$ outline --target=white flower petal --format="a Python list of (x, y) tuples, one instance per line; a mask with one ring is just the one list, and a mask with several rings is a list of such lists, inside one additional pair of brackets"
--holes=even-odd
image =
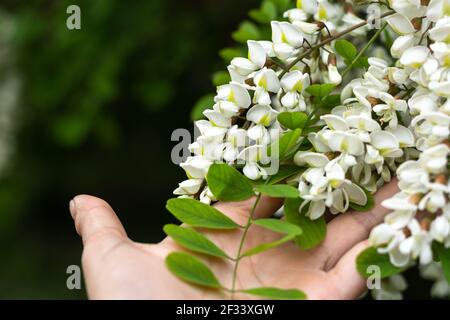
[(390, 26), (394, 31), (400, 35), (405, 35), (410, 34), (415, 32), (414, 26), (412, 24), (408, 18), (403, 15), (399, 13), (395, 13), (387, 18), (387, 21)]
[(339, 116), (328, 114), (329, 115), (325, 115), (321, 116), (321, 119), (325, 121), (328, 127), (333, 130), (342, 131), (348, 131), (349, 129), (347, 124), (345, 120)]
[(316, 168), (324, 167), (328, 164), (329, 160), (326, 156), (320, 153), (308, 152), (298, 151), (294, 157), (294, 163), (300, 166), (308, 165), (310, 167), (318, 167)]
[(263, 68), (266, 63), (267, 56), (266, 55), (266, 51), (262, 45), (258, 42), (257, 41), (249, 40), (247, 43), (249, 51), (248, 52), (249, 58), (254, 64), (260, 68)]
[(349, 197), (350, 202), (354, 203), (361, 206), (365, 206), (367, 203), (367, 196), (361, 187), (353, 183), (351, 184), (344, 184), (344, 189), (347, 193)]

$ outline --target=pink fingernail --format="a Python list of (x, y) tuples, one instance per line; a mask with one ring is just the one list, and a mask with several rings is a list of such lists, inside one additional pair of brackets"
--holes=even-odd
[(74, 199), (72, 199), (69, 203), (69, 209), (72, 217), (75, 221), (76, 215), (76, 204)]

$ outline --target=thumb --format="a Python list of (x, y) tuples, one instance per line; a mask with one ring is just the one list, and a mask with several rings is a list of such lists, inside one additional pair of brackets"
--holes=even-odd
[(84, 246), (97, 241), (104, 242), (116, 242), (119, 240), (125, 240), (127, 237), (126, 233), (120, 221), (115, 213), (108, 203), (98, 198), (86, 195), (79, 195), (69, 202), (70, 212), (75, 223), (75, 227), (78, 233), (82, 238)]

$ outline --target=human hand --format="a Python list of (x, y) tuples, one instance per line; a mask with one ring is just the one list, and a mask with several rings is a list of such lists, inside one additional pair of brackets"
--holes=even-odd
[[(184, 283), (173, 275), (167, 268), (164, 261), (166, 256), (173, 251), (185, 251), (170, 238), (166, 238), (158, 244), (147, 244), (137, 243), (130, 240), (117, 216), (109, 205), (103, 200), (88, 195), (79, 195), (70, 202), (70, 211), (75, 223), (76, 229), (82, 238), (84, 246), (82, 262), (88, 296), (92, 299), (225, 299), (230, 298), (228, 294)], [(367, 238), (371, 229), (382, 221), (388, 210), (382, 207), (380, 203), (397, 192), (397, 180), (382, 187), (375, 196), (375, 206), (370, 212), (349, 212), (338, 216), (329, 222), (326, 237), (318, 247), (310, 250), (301, 250), (292, 242), (254, 256), (242, 259), (237, 273), (237, 289), (260, 287), (296, 288), (305, 292), (309, 299), (356, 299), (366, 290), (366, 282), (356, 271), (355, 259), (359, 253), (367, 247)], [(231, 256), (236, 255), (243, 230), (225, 231), (202, 230), (204, 234)], [(248, 219), (254, 199), (233, 203), (218, 203), (214, 206), (239, 224), (245, 224)], [(231, 283), (234, 263), (213, 258), (203, 258), (223, 285)], [(244, 249), (253, 247), (258, 244), (273, 241), (280, 235), (253, 225), (249, 230), (245, 243)], [(255, 218), (268, 218), (283, 204), (280, 199), (262, 197), (255, 211)], [(238, 293), (235, 298), (253, 298)]]

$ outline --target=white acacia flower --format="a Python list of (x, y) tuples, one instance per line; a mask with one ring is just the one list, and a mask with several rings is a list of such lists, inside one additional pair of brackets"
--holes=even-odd
[(429, 90), (424, 88), (419, 88), (414, 94), (408, 101), (409, 110), (412, 115), (425, 114), (437, 111), (438, 107), (438, 101), (439, 97), (435, 94)]
[(292, 24), (299, 28), (299, 30), (303, 33), (307, 35), (311, 35), (316, 33), (320, 31), (320, 28), (318, 24), (299, 20), (295, 20), (297, 21), (292, 21)]
[(308, 13), (303, 10), (299, 8), (294, 8), (296, 9), (291, 9), (285, 12), (284, 11), (283, 17), (289, 19), (291, 23), (295, 23), (301, 21), (306, 21), (308, 18)]
[(432, 254), (431, 245), (432, 239), (430, 235), (427, 231), (422, 229), (419, 223), (415, 218), (408, 224), (408, 228), (411, 232), (411, 236), (402, 241), (399, 246), (399, 250), (402, 254), (406, 255), (410, 255), (414, 259), (420, 258), (418, 259), (422, 265), (430, 263), (432, 260)]
[(238, 106), (243, 109), (247, 109), (251, 104), (251, 98), (249, 92), (243, 86), (239, 84), (233, 83), (217, 87), (217, 94), (215, 98), (215, 102), (221, 101), (221, 100), (225, 101), (229, 101), (234, 103)]
[(260, 165), (260, 162), (263, 163), (267, 162), (267, 150), (265, 146), (259, 145), (254, 145), (248, 147), (241, 151), (239, 155), (238, 154), (238, 159), (245, 161), (245, 165), (243, 169), (243, 172), (246, 177), (252, 180), (258, 180), (261, 178), (266, 179), (268, 175), (266, 170)]
[(441, 264), (436, 262), (430, 262), (432, 263), (420, 267), (420, 275), (425, 279), (434, 281), (433, 285), (431, 289), (431, 296), (438, 298), (445, 298), (450, 296), (450, 286), (448, 282), (445, 277)]
[(388, 224), (384, 223), (379, 225), (378, 225), (372, 229), (369, 239), (369, 244), (372, 246), (377, 246), (384, 245), (388, 243), (393, 239), (396, 234), (398, 230), (398, 229)]
[(426, 150), (422, 152), (418, 161), (421, 166), (427, 170), (427, 172), (434, 174), (439, 174), (445, 172), (447, 165), (447, 158), (450, 153), (450, 149), (447, 145), (443, 144), (439, 144)]
[(271, 21), (272, 32), (272, 36), (273, 48), (276, 56), (282, 60), (286, 60), (292, 56), (296, 51), (296, 50), (302, 46), (303, 42), (303, 36), (299, 28), (288, 22), (283, 22)]
[(338, 15), (339, 13), (338, 7), (328, 2), (328, 0), (317, 0), (318, 4), (318, 7), (316, 12), (314, 16), (315, 19), (321, 21), (326, 21), (331, 27), (331, 21), (334, 17)]
[(381, 279), (381, 288), (372, 290), (371, 292), (374, 299), (377, 300), (400, 300), (404, 297), (402, 293), (407, 289), (407, 283), (404, 277), (400, 273), (395, 275), (391, 276), (386, 279)]
[(390, 52), (393, 58), (400, 58), (406, 50), (412, 47), (416, 44), (416, 37), (412, 34), (406, 34), (408, 35), (399, 36), (394, 42), (391, 47)]
[(245, 77), (249, 75), (255, 71), (262, 69), (266, 63), (267, 58), (266, 51), (260, 43), (256, 41), (249, 40), (247, 43), (248, 45), (248, 59), (240, 57), (235, 58), (231, 61), (231, 65), (236, 72), (240, 75)]
[(438, 21), (440, 19), (445, 16), (447, 11), (450, 6), (450, 1), (448, 0), (431, 0), (428, 5), (426, 15), (428, 19), (434, 22)]
[(345, 171), (336, 159), (329, 161), (327, 157), (319, 153), (299, 151), (294, 157), (294, 161), (297, 165), (304, 166), (311, 166), (302, 175), (300, 179), (299, 186), (300, 196), (305, 200), (299, 210), (301, 212), (304, 206), (309, 205), (306, 215), (313, 220), (317, 219), (322, 216), (327, 206), (333, 214), (347, 211), (350, 202), (361, 205), (365, 205), (367, 201), (367, 197), (363, 190), (345, 177)]
[(433, 28), (429, 31), (429, 35), (431, 39), (437, 42), (449, 42), (450, 38), (450, 18), (447, 14), (447, 16), (442, 18), (437, 21)]
[(199, 200), (203, 203), (210, 205), (212, 201), (217, 201), (217, 199), (214, 195), (209, 188), (210, 187), (205, 187), (203, 191), (200, 193)]
[[(444, 66), (439, 68), (435, 67), (433, 68), (432, 73), (428, 78), (429, 79), (427, 87), (436, 94), (443, 97), (450, 97), (450, 69)], [(440, 64), (435, 58), (436, 62), (435, 64)], [(445, 55), (444, 61), (447, 59)]]
[(254, 82), (257, 87), (262, 87), (265, 91), (269, 92), (276, 93), (280, 90), (280, 82), (277, 75), (274, 70), (265, 68), (264, 68), (254, 75)]
[(298, 0), (297, 3), (297, 8), (302, 11), (309, 15), (313, 15), (317, 12), (318, 8), (318, 0)]
[(433, 220), (430, 226), (430, 233), (433, 238), (437, 241), (443, 243), (450, 233), (450, 224), (448, 219), (444, 216), (440, 216)]
[(395, 11), (404, 15), (410, 19), (423, 16), (426, 8), (421, 5), (421, 0), (388, 0), (390, 7), (394, 9)]
[(218, 111), (208, 109), (203, 112), (203, 115), (209, 120), (212, 125), (217, 127), (224, 128), (229, 128), (231, 125), (231, 118), (225, 115)]
[(393, 225), (381, 224), (372, 229), (369, 238), (369, 245), (377, 247), (377, 251), (381, 254), (389, 254), (390, 262), (395, 266), (399, 267), (403, 267), (407, 266), (410, 262), (410, 254), (404, 254), (399, 250), (399, 246), (406, 238), (404, 233), (402, 229), (395, 228)]
[(199, 192), (201, 186), (202, 186), (204, 179), (189, 179), (179, 183), (179, 184), (178, 188), (173, 191), (173, 194), (178, 195), (194, 195)]
[(185, 171), (189, 179), (203, 179), (205, 178), (209, 168), (212, 163), (212, 161), (207, 159), (202, 156), (194, 156), (192, 157), (188, 157), (186, 161), (185, 162), (180, 164), (180, 165)]
[(450, 124), (450, 116), (443, 114), (439, 112), (430, 112), (419, 115), (412, 120), (411, 125), (414, 129), (415, 134), (419, 137), (417, 144), (417, 148), (422, 151), (435, 145), (439, 143), (448, 138), (450, 132), (449, 128)]
[(335, 131), (337, 132), (332, 131), (330, 135), (328, 142), (327, 140), (329, 146), (331, 150), (356, 156), (362, 155), (364, 152), (364, 144), (355, 134)]
[(312, 152), (297, 152), (294, 157), (294, 163), (299, 166), (303, 166), (307, 165), (308, 167), (317, 168), (322, 168), (326, 166), (328, 164), (329, 160), (324, 154)]
[(398, 125), (398, 121), (397, 112), (407, 112), (407, 104), (405, 100), (397, 99), (393, 97), (387, 93), (383, 92), (378, 96), (385, 104), (378, 104), (373, 107), (374, 112), (380, 117), (380, 121), (384, 123), (389, 123), (389, 126), (394, 128)]
[(215, 141), (221, 141), (225, 135), (227, 131), (227, 128), (223, 128), (215, 126), (209, 121), (207, 120), (199, 120), (195, 122), (195, 124), (196, 128), (200, 131), (200, 135), (204, 137), (207, 137)]
[(235, 161), (237, 158), (241, 149), (247, 145), (247, 134), (246, 130), (239, 128), (235, 125), (228, 131), (226, 141), (224, 145), (225, 148), (223, 153), (223, 157), (225, 161), (231, 162)]
[(402, 65), (417, 69), (421, 67), (424, 64), (428, 57), (430, 53), (430, 51), (427, 47), (423, 46), (417, 46), (406, 49), (401, 56), (400, 61)]
[(230, 118), (237, 115), (239, 113), (240, 109), (235, 103), (228, 101), (219, 101), (213, 106), (213, 110), (218, 112), (224, 116), (225, 117)]
[(410, 20), (404, 15), (400, 13), (395, 13), (387, 18), (386, 20), (391, 28), (398, 34), (402, 36), (411, 34), (415, 32), (416, 31)]
[(189, 150), (193, 153), (198, 156), (202, 156), (206, 159), (211, 160), (221, 160), (223, 151), (223, 143), (222, 145), (223, 137), (219, 140), (213, 139), (209, 137), (205, 136), (200, 136), (195, 142), (189, 145)]
[(403, 152), (400, 148), (399, 142), (395, 136), (391, 133), (387, 131), (375, 131), (370, 134), (371, 140), (371, 145), (379, 151), (381, 155), (385, 158), (395, 158), (403, 156)]
[(414, 147), (415, 143), (415, 138), (413, 132), (409, 129), (404, 126), (400, 125), (395, 126), (397, 127), (389, 127), (384, 130), (394, 135), (399, 143), (400, 148), (405, 149), (403, 148)]
[(433, 55), (439, 62), (441, 66), (449, 67), (450, 65), (450, 45), (442, 42), (436, 42), (432, 44), (431, 43), (430, 47), (433, 53)]
[(395, 67), (389, 67), (388, 69), (388, 73), (389, 81), (398, 85), (400, 85), (407, 84), (409, 80), (409, 76), (407, 72), (404, 69)]
[(276, 118), (277, 114), (278, 113), (269, 106), (265, 105), (256, 105), (249, 110), (246, 116), (247, 120), (251, 121), (256, 124), (260, 124), (266, 127), (270, 126)]
[(339, 85), (342, 81), (342, 77), (339, 72), (337, 67), (334, 65), (328, 65), (328, 71), (326, 75), (326, 82), (329, 83), (336, 85)]
[(355, 130), (354, 134), (355, 133), (361, 141), (366, 142), (364, 143), (370, 142), (370, 137), (369, 133), (372, 132), (381, 130), (380, 124), (374, 120), (363, 114), (364, 115), (352, 115), (345, 118), (345, 120), (349, 127)]
[(310, 83), (310, 79), (309, 74), (303, 73), (297, 70), (294, 70), (289, 72), (285, 74), (281, 80), (281, 85), (284, 91), (287, 92), (291, 92), (293, 91), (299, 93), (303, 93), (305, 89), (309, 87)]

